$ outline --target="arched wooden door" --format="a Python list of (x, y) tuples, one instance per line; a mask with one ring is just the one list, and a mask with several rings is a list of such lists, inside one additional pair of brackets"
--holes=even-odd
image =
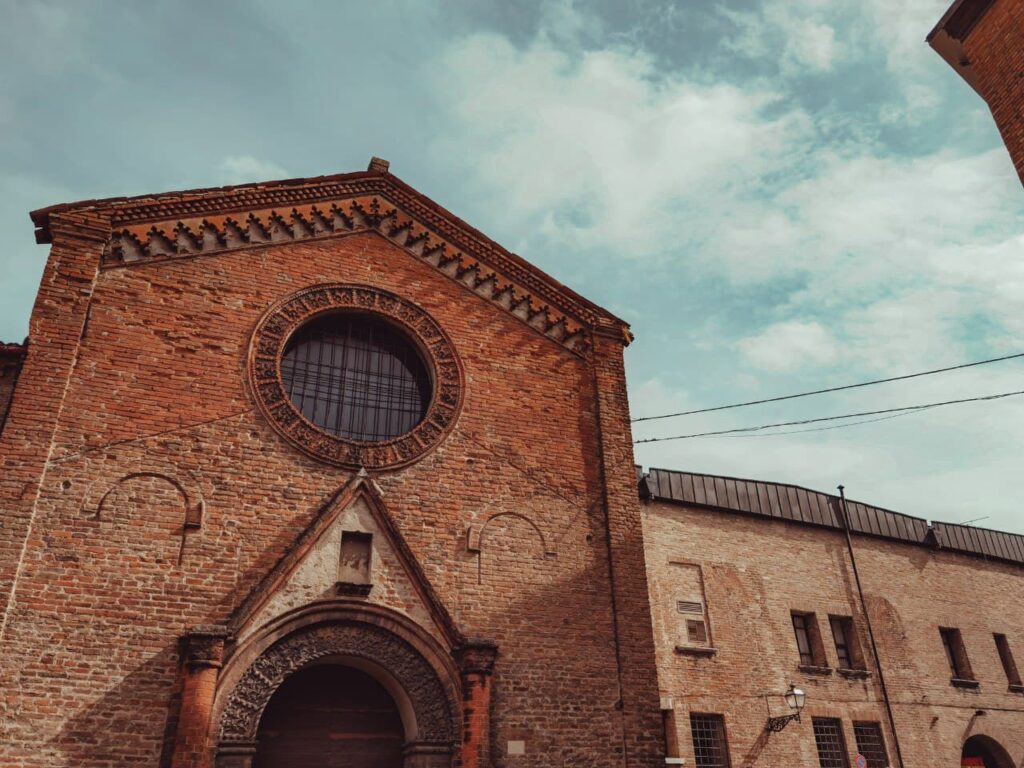
[(369, 674), (341, 664), (319, 664), (299, 670), (286, 680), (272, 696), (260, 720), (254, 768), (401, 768), (403, 760), (404, 729), (398, 708), (388, 692)]

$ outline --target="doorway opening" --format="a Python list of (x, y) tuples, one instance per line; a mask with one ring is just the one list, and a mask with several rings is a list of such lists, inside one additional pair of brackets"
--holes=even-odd
[(393, 698), (377, 680), (361, 670), (338, 664), (319, 664), (299, 670), (286, 680), (272, 696), (259, 723), (254, 768), (400, 768), (403, 763), (404, 728), (399, 710)]
[(964, 744), (961, 762), (962, 768), (1014, 768), (1013, 762), (1006, 750), (995, 740), (983, 735), (976, 735), (969, 738)]

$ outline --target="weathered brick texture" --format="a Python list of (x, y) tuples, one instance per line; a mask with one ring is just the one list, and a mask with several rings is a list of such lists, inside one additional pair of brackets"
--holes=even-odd
[(1024, 3), (1019, 0), (996, 0), (964, 41), (964, 49), (971, 68), (975, 74), (979, 91), (988, 104), (1019, 175), (1024, 181)]
[(1020, 0), (958, 0), (950, 9), (929, 36), (929, 42), (950, 65), (975, 89), (988, 105), (1018, 173), (1024, 182), (1024, 2)]
[[(849, 754), (855, 755), (854, 721), (878, 722), (883, 728), (891, 766), (898, 763), (843, 532), (685, 505), (654, 501), (645, 505), (643, 517), (661, 695), (675, 701), (670, 726), (680, 755), (693, 765), (689, 712), (724, 714), (733, 766), (818, 765), (811, 717), (840, 718)], [(992, 633), (1006, 634), (1018, 658), (1024, 658), (1024, 571), (1018, 566), (864, 536), (854, 536), (854, 549), (907, 767), (958, 764), (964, 740), (975, 733), (990, 736), (1007, 749), (1018, 766), (1024, 758), (1024, 695), (1009, 691)], [(714, 655), (693, 655), (675, 650), (686, 633), (675, 601), (693, 599), (688, 567), (700, 567)], [(829, 670), (827, 674), (802, 672), (791, 617), (793, 611), (815, 613)], [(844, 676), (840, 672), (828, 616), (851, 616), (870, 676)], [(938, 630), (939, 626), (960, 628), (979, 688), (954, 688)], [(770, 735), (765, 731), (766, 717), (789, 712), (780, 697), (791, 682), (807, 691), (807, 705), (802, 721)]]
[[(425, 309), (451, 336), (464, 368), (465, 402), (457, 423), (438, 448), (406, 468), (374, 474), (389, 513), (462, 633), (495, 641), (500, 650), (486, 694), (472, 693), (472, 702), (491, 700), (490, 733), (479, 738), (494, 766), (655, 766), (662, 757), (639, 514), (633, 474), (620, 338), (599, 339), (591, 355), (576, 354), (374, 232), (99, 267), (109, 225), (90, 209), (51, 214), (54, 240), (32, 322), (30, 351), (2, 440), (4, 524), (0, 541), (0, 583), (6, 603), (0, 658), (0, 764), (11, 767), (167, 765), (177, 740), (181, 756), (200, 751), (196, 707), (209, 707), (212, 668), (183, 666), (181, 638), (195, 625), (223, 624), (352, 473), (311, 459), (288, 444), (254, 408), (245, 375), (250, 334), (268, 305), (311, 285), (328, 282), (367, 284), (394, 292)], [(507, 756), (509, 741), (525, 741), (525, 755)], [(202, 502), (199, 528), (184, 523)], [(477, 548), (467, 546), (469, 530), (477, 531)]]

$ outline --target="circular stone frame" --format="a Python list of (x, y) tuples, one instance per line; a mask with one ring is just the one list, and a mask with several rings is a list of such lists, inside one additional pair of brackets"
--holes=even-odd
[[(296, 448), (314, 458), (339, 467), (378, 470), (397, 468), (414, 462), (437, 446), (453, 427), (463, 402), (463, 373), (453, 344), (435, 320), (418, 306), (390, 292), (370, 286), (351, 284), (323, 284), (304, 289), (274, 304), (258, 322), (251, 341), (248, 366), (251, 388), (258, 407), (277, 431)], [(322, 429), (304, 417), (293, 404), (285, 389), (281, 373), (281, 362), (288, 339), (303, 325), (321, 315), (340, 311), (374, 315), (394, 325), (407, 335), (419, 350), (431, 376), (432, 394), (425, 416), (410, 432), (388, 440), (368, 442), (343, 438)]]

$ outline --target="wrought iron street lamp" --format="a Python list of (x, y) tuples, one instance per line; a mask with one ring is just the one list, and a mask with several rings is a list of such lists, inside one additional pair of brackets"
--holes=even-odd
[(791, 712), (787, 715), (775, 717), (769, 716), (766, 727), (769, 732), (780, 732), (792, 721), (800, 722), (800, 714), (805, 705), (806, 697), (806, 693), (801, 689), (797, 688), (791, 683), (783, 698)]

